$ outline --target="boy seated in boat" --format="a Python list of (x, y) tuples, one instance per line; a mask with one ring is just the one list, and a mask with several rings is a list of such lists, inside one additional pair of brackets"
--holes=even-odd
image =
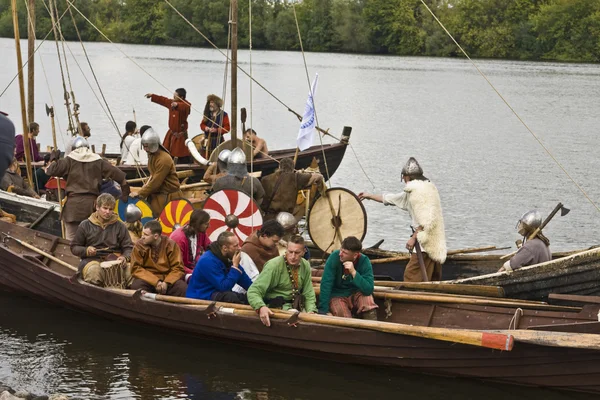
[(247, 290), (253, 282), (240, 264), (241, 258), (239, 240), (232, 232), (224, 231), (218, 236), (217, 240), (210, 245), (209, 250), (201, 256), (190, 277), (186, 295), (189, 298), (218, 301), (232, 303), (247, 304), (246, 294), (231, 291), (236, 284)]
[(374, 278), (372, 266), (369, 258), (361, 253), (362, 245), (359, 239), (353, 236), (349, 236), (342, 241), (340, 250), (332, 252), (325, 265), (320, 286), (319, 303), (319, 313), (332, 315), (341, 317), (352, 318), (353, 313), (363, 319), (377, 320), (377, 307), (372, 295), (374, 288)]
[(112, 195), (105, 193), (98, 196), (95, 203), (96, 211), (87, 219), (81, 222), (70, 245), (72, 253), (81, 258), (79, 270), (84, 281), (99, 286), (107, 286), (106, 270), (103, 266), (103, 262), (117, 259), (121, 262), (121, 266), (124, 270), (123, 278), (125, 282), (110, 282), (121, 284), (126, 287), (131, 283), (131, 270), (127, 264), (131, 256), (133, 245), (126, 227), (124, 223), (120, 221), (114, 212), (115, 200)]
[(316, 298), (312, 282), (311, 270), (309, 262), (303, 258), (305, 243), (302, 236), (295, 235), (288, 241), (286, 254), (272, 259), (266, 263), (261, 273), (248, 290), (248, 302), (259, 315), (262, 322), (265, 326), (270, 326), (270, 316), (273, 314), (268, 307), (288, 310), (292, 309), (304, 312), (317, 313)]
[(6, 171), (0, 182), (0, 189), (20, 195), (39, 199), (40, 197), (31, 187), (28, 183), (20, 174), (19, 164), (16, 158), (13, 158), (13, 160)]
[(172, 296), (185, 297), (187, 285), (183, 279), (184, 271), (180, 248), (172, 239), (162, 235), (162, 226), (157, 220), (150, 220), (144, 226), (141, 239), (135, 243), (131, 258), (131, 270), (133, 277), (131, 288), (135, 290), (141, 289), (151, 293), (165, 294)]

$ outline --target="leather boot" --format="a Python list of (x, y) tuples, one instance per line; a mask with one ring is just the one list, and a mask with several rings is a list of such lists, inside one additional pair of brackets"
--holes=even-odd
[(362, 319), (367, 320), (371, 320), (376, 321), (378, 320), (377, 315), (377, 309), (373, 309), (362, 313), (361, 315)]

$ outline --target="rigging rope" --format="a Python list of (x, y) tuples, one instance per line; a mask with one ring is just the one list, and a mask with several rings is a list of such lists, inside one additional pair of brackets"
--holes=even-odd
[(486, 81), (489, 85), (521, 123), (557, 165), (591, 204), (600, 212), (600, 208), (589, 196), (585, 191), (572, 177), (563, 166), (543, 143), (539, 138), (525, 122), (513, 107), (509, 103), (481, 70), (475, 62), (471, 59), (467, 53), (454, 37), (423, 0), (420, 1), (441, 27), (456, 45), (463, 54), (471, 63), (479, 73)]
[[(249, 68), (251, 78), (252, 76), (252, 0), (248, 0), (249, 7), (249, 61), (250, 63)], [(252, 80), (250, 80), (249, 92), (250, 98), (250, 129), (253, 129), (253, 109), (252, 86)], [(252, 150), (252, 146), (250, 146), (250, 163), (251, 173), (255, 172), (253, 169), (254, 165), (253, 161), (254, 159), (254, 151)], [(251, 192), (254, 193), (254, 179), (251, 179)], [(254, 211), (255, 210), (251, 209), (252, 213), (252, 218), (251, 223), (254, 228)], [(241, 140), (245, 142), (245, 137), (243, 136)], [(242, 132), (242, 135), (245, 135), (245, 132)], [(259, 207), (261, 206), (259, 203)]]
[[(292, 6), (299, 39), (306, 75), (309, 91), (311, 95), (312, 103), (314, 111), (316, 123), (317, 127), (319, 125), (314, 96), (311, 85), (308, 69), (305, 56), (301, 34), (299, 27), (297, 16), (294, 3)], [(322, 137), (318, 131), (317, 133), (320, 140), (321, 145), (321, 149), (324, 161), (325, 168), (327, 176), (327, 183), (329, 184), (329, 188), (331, 188), (331, 178), (328, 167), (327, 159), (324, 148), (323, 144)]]

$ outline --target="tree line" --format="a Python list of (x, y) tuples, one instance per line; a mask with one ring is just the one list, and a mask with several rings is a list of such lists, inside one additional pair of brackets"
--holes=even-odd
[[(253, 49), (300, 50), (296, 18), (305, 51), (387, 54), (418, 56), (460, 56), (459, 50), (434, 19), (420, 0), (251, 0), (252, 16), (252, 45)], [(600, 0), (423, 0), (471, 57), (592, 62), (600, 62)], [(191, 27), (164, 0), (80, 0), (73, 3), (112, 41), (126, 43), (157, 44), (208, 47), (206, 40)], [(169, 0), (172, 5), (217, 46), (225, 48), (228, 43), (229, 2), (225, 0)], [(238, 47), (249, 48), (249, 1), (239, 0)], [(50, 17), (43, 0), (36, 0), (36, 34), (38, 38), (45, 36), (51, 28)], [(13, 37), (13, 31), (10, 0), (0, 0), (0, 37)], [(74, 10), (75, 23), (83, 41), (103, 41), (103, 37)], [(61, 22), (63, 36), (68, 40), (78, 40), (72, 17), (67, 12)], [(25, 2), (18, 1), (21, 37), (27, 37), (27, 24)], [(67, 9), (65, 0), (57, 0), (60, 15)]]

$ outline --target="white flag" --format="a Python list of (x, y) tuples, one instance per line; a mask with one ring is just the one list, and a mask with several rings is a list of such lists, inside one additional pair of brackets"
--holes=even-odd
[(297, 140), (297, 146), (301, 152), (312, 146), (312, 145), (316, 128), (316, 122), (314, 102), (314, 95), (315, 97), (318, 78), (318, 74), (317, 73), (312, 84), (311, 91), (308, 96)]

